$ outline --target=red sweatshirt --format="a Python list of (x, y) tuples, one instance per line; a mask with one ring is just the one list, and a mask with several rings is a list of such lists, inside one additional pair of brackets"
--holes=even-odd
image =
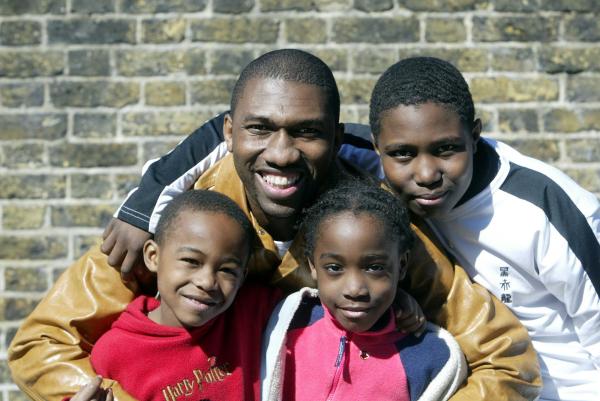
[(144, 296), (137, 297), (113, 324), (111, 329), (101, 337), (92, 349), (91, 360), (95, 371), (102, 376), (116, 380), (123, 386), (125, 390), (140, 401), (208, 400), (212, 401), (251, 400), (260, 400), (259, 389), (261, 339), (264, 327), (275, 304), (281, 297), (277, 290), (247, 285), (240, 290), (235, 301), (229, 309), (201, 327), (191, 330), (160, 325), (147, 318), (148, 312), (160, 306), (158, 300)]

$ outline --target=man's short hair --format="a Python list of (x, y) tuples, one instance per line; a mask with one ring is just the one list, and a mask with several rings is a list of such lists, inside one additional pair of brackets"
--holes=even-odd
[(157, 225), (154, 237), (155, 241), (161, 246), (168, 236), (171, 229), (174, 229), (173, 224), (181, 213), (185, 211), (200, 212), (221, 213), (230, 217), (240, 225), (249, 241), (253, 240), (255, 236), (255, 232), (248, 218), (236, 203), (225, 195), (214, 191), (204, 190), (191, 190), (182, 193), (174, 198), (165, 208)]
[(230, 106), (231, 114), (234, 115), (236, 107), (248, 81), (257, 78), (263, 78), (283, 80), (318, 86), (324, 90), (327, 96), (328, 112), (333, 114), (338, 122), (340, 111), (340, 98), (336, 82), (331, 69), (319, 58), (307, 52), (296, 49), (281, 49), (265, 53), (247, 65), (241, 73), (233, 89)]
[(475, 112), (473, 100), (467, 83), (458, 69), (448, 62), (434, 57), (415, 57), (402, 60), (388, 68), (378, 80), (373, 90), (370, 103), (370, 113), (369, 117), (371, 129), (376, 139), (380, 132), (381, 117), (383, 113), (399, 106), (412, 106), (432, 102), (448, 108), (457, 113), (464, 127), (468, 129), (472, 128)]

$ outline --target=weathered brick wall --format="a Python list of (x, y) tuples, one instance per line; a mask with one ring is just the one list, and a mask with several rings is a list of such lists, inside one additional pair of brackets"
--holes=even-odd
[[(226, 109), (234, 80), (244, 64), (263, 52), (280, 47), (298, 47), (312, 51), (324, 59), (336, 73), (343, 100), (343, 121), (367, 122), (369, 93), (378, 75), (393, 62), (408, 55), (429, 54), (453, 61), (468, 77), (487, 134), (508, 141), (526, 153), (558, 165), (592, 192), (600, 193), (600, 1), (596, 0), (185, 0), (0, 0), (0, 359), (5, 358), (6, 349), (21, 319), (26, 316), (63, 268), (98, 238), (116, 205), (135, 184), (144, 161), (164, 152), (215, 112)], [(0, 362), (0, 390), (5, 400), (24, 399), (11, 383), (5, 360)]]

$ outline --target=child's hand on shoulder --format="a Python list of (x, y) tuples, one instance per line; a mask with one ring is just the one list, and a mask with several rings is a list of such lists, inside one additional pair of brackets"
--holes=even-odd
[(423, 312), (420, 306), (412, 296), (402, 289), (398, 288), (394, 303), (394, 307), (396, 322), (396, 326), (398, 330), (413, 334), (418, 337), (423, 333), (426, 327), (426, 320)]
[(138, 277), (140, 272), (147, 270), (143, 260), (143, 248), (144, 244), (148, 239), (152, 238), (152, 234), (145, 231), (121, 220), (113, 218), (103, 233), (103, 242), (100, 248), (102, 252), (108, 256), (108, 264), (120, 270), (123, 281), (131, 281)]
[(103, 377), (97, 376), (79, 390), (74, 396), (70, 398), (70, 401), (113, 401), (113, 394), (111, 388), (105, 389), (101, 387)]

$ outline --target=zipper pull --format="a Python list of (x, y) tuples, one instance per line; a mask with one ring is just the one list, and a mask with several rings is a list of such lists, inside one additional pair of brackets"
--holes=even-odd
[(346, 336), (342, 336), (340, 339), (340, 343), (339, 344), (337, 357), (334, 366), (337, 367), (339, 366), (342, 360), (347, 340)]

